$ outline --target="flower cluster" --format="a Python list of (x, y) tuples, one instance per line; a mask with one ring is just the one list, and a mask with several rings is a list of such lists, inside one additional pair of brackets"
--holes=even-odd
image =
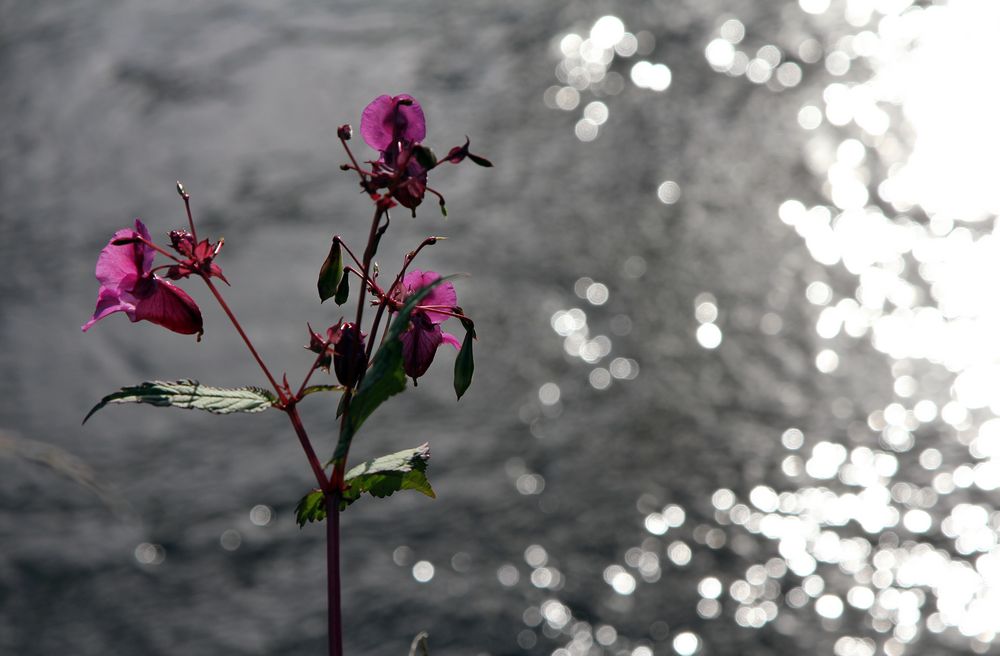
[[(132, 322), (146, 320), (183, 334), (203, 333), (202, 314), (193, 299), (169, 280), (182, 280), (194, 275), (208, 280), (214, 276), (229, 284), (215, 260), (224, 243), (196, 239), (192, 219), (191, 230), (170, 231), (170, 246), (176, 255), (154, 244), (145, 225), (136, 219), (135, 229), (120, 229), (101, 252), (95, 272), (100, 285), (96, 313), (81, 329), (88, 330), (94, 323), (115, 312), (124, 312)], [(422, 142), (427, 132), (422, 107), (408, 94), (393, 96), (384, 95), (373, 100), (362, 112), (361, 133), (366, 143), (379, 152), (379, 160), (369, 162), (371, 171), (360, 171), (363, 185), (372, 195), (380, 212), (386, 212), (396, 202), (415, 212), (428, 190), (440, 197), (439, 193), (427, 186), (427, 171), (444, 162), (458, 163), (468, 158), (483, 166), (491, 166), (490, 162), (468, 151), (469, 142), (451, 149), (446, 157), (438, 161)], [(451, 282), (442, 282), (433, 287), (411, 313), (408, 327), (401, 335), (404, 373), (415, 381), (426, 373), (442, 343), (460, 349), (462, 344), (455, 336), (442, 330), (441, 324), (453, 317), (468, 321), (458, 307), (455, 289)], [(349, 388), (355, 385), (367, 367), (370, 349), (366, 349), (365, 335), (356, 323), (340, 321), (328, 329), (325, 338), (310, 330), (310, 349), (320, 355), (316, 366), (329, 370), (331, 362), (340, 383)], [(372, 279), (366, 280), (366, 287), (391, 313), (399, 311), (409, 297), (442, 278), (433, 271), (414, 270), (401, 275), (387, 293)], [(174, 262), (157, 269), (166, 269), (165, 278), (154, 274), (153, 260), (158, 251)], [(338, 131), (345, 145), (351, 131), (346, 125)], [(186, 204), (190, 198), (180, 184), (178, 190)]]

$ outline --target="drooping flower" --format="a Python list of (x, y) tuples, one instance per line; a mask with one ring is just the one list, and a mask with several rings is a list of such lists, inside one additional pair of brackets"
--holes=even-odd
[[(379, 160), (372, 162), (372, 172), (363, 174), (362, 186), (382, 208), (387, 209), (398, 203), (411, 210), (414, 216), (428, 191), (438, 196), (442, 213), (446, 214), (444, 197), (427, 184), (427, 172), (444, 162), (459, 163), (467, 158), (482, 166), (492, 166), (489, 160), (469, 152), (468, 138), (464, 146), (452, 148), (444, 159), (438, 160), (431, 149), (421, 143), (426, 135), (426, 123), (421, 105), (410, 95), (401, 94), (396, 96), (383, 95), (376, 98), (363, 110), (361, 122), (362, 137), (368, 145), (379, 152)], [(343, 125), (337, 133), (344, 142), (350, 135)], [(382, 196), (377, 192), (386, 189)]]
[[(443, 282), (432, 289), (411, 312), (409, 328), (400, 336), (403, 347), (403, 365), (405, 373), (415, 380), (426, 372), (432, 362), (438, 348), (443, 343), (449, 344), (459, 350), (461, 343), (455, 336), (443, 331), (440, 324), (450, 318), (456, 309), (457, 297), (453, 285), (449, 282)], [(425, 272), (415, 270), (407, 273), (402, 282), (402, 289), (397, 293), (397, 297), (402, 303), (407, 298), (440, 278), (438, 273), (430, 271)]]
[(152, 267), (155, 251), (149, 244), (150, 234), (142, 222), (136, 218), (134, 230), (128, 228), (117, 231), (99, 255), (95, 273), (100, 285), (95, 314), (81, 329), (85, 332), (98, 321), (115, 312), (124, 312), (132, 322), (146, 320), (181, 334), (201, 334), (203, 324), (200, 310), (190, 296), (170, 282), (153, 274)]
[(374, 163), (378, 175), (372, 180), (376, 188), (387, 187), (395, 200), (412, 211), (422, 202), (426, 191), (428, 170), (436, 164), (432, 156), (425, 156), (430, 151), (419, 144), (426, 135), (426, 124), (422, 108), (418, 102), (406, 93), (396, 96), (382, 95), (373, 100), (362, 112), (361, 133), (365, 142), (380, 153), (379, 161)]

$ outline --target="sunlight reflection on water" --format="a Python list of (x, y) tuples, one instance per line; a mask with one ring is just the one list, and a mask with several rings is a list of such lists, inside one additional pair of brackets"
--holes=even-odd
[[(814, 330), (830, 345), (815, 352), (815, 369), (831, 376), (839, 369), (844, 340), (866, 339), (890, 360), (895, 400), (843, 435), (819, 439), (791, 426), (782, 435), (781, 483), (755, 486), (744, 500), (727, 488), (713, 493), (714, 525), (685, 526), (685, 510), (673, 504), (644, 516), (648, 537), (603, 571), (604, 581), (620, 596), (661, 580), (661, 557), (681, 568), (691, 562), (692, 549), (719, 549), (737, 535), (774, 544), (781, 557), (750, 565), (743, 578), (729, 581), (710, 571), (698, 583), (697, 615), (706, 620), (727, 616), (743, 627), (760, 628), (788, 613), (816, 613), (825, 629), (839, 635), (832, 648), (838, 656), (919, 653), (926, 633), (984, 654), (1000, 631), (1000, 512), (991, 498), (962, 492), (1000, 489), (1000, 281), (1000, 241), (994, 235), (994, 219), (1000, 208), (1000, 122), (996, 121), (997, 87), (992, 84), (1000, 5), (969, 0), (928, 7), (914, 6), (910, 0), (799, 0), (798, 7), (824, 41), (804, 37), (794, 48), (746, 44), (746, 26), (736, 17), (721, 17), (717, 33), (708, 37), (703, 55), (713, 71), (779, 92), (802, 84), (804, 70), (828, 81), (797, 113), (805, 160), (827, 202), (810, 207), (793, 197), (781, 204), (777, 217), (803, 239), (813, 259), (837, 277), (846, 269), (856, 285), (847, 295), (825, 280), (812, 280), (805, 299), (819, 310)], [(574, 133), (582, 142), (596, 139), (627, 79), (637, 88), (668, 93), (672, 75), (667, 65), (643, 59), (623, 68), (614, 61), (651, 54), (654, 38), (647, 32), (633, 32), (616, 16), (603, 16), (587, 30), (556, 36), (558, 82), (543, 95), (547, 106), (571, 112), (585, 106)], [(641, 635), (629, 640), (613, 626), (574, 622), (571, 608), (551, 598), (538, 615), (550, 638), (570, 638), (552, 656), (586, 654), (594, 640), (618, 654), (652, 654)], [(551, 315), (552, 329), (563, 338), (566, 353), (593, 365), (614, 352), (610, 338), (590, 336), (587, 311), (573, 307)], [(695, 299), (696, 342), (713, 350), (723, 341), (716, 298), (707, 292)], [(695, 632), (667, 630), (675, 654), (697, 654), (703, 641)], [(681, 187), (668, 180), (650, 193), (666, 204), (677, 202)], [(582, 277), (575, 292), (597, 306), (588, 290), (601, 284), (599, 299), (615, 293), (605, 285)], [(943, 448), (917, 448), (917, 433), (934, 436)], [(772, 315), (769, 329), (761, 322), (762, 333), (775, 334), (781, 329), (780, 316)], [(593, 375), (590, 384), (604, 390), (612, 378)], [(628, 361), (628, 374), (613, 378), (634, 378), (640, 363)], [(864, 622), (841, 622), (848, 613), (863, 613)]]

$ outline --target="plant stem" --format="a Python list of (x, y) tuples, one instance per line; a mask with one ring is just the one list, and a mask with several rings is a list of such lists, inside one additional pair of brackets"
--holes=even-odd
[(328, 618), (329, 656), (342, 656), (343, 652), (341, 605), (340, 559), (340, 501), (341, 493), (339, 487), (328, 491), (325, 495), (326, 509), (327, 561)]
[(288, 416), (299, 439), (301, 445), (306, 455), (321, 490), (325, 492), (329, 492), (331, 488), (329, 479), (326, 476), (323, 468), (312, 446), (293, 400), (289, 404), (285, 406), (284, 410)]
[(212, 282), (209, 276), (202, 274), (202, 278), (230, 320), (274, 389), (282, 403), (287, 399), (283, 389), (277, 382), (267, 367), (244, 331), (241, 325), (228, 305)]
[[(363, 255), (363, 280), (367, 281), (369, 278), (371, 262), (375, 255), (376, 241), (376, 236), (382, 215), (388, 212), (377, 206), (372, 221), (368, 242)], [(368, 292), (367, 285), (363, 285), (362, 289), (359, 292), (358, 304), (355, 323), (360, 330), (366, 298)]]
[[(197, 235), (190, 205), (190, 194), (185, 191), (182, 194), (182, 198), (184, 203), (192, 238), (197, 244)], [(179, 181), (178, 184), (180, 186)]]

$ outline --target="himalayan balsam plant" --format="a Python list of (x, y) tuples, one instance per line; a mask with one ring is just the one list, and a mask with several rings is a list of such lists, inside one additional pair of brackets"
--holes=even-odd
[[(429, 172), (444, 164), (469, 160), (481, 166), (492, 166), (488, 160), (470, 152), (468, 139), (439, 159), (422, 142), (427, 131), (422, 107), (409, 95), (381, 96), (372, 101), (363, 111), (359, 130), (366, 144), (378, 152), (375, 158), (360, 164), (348, 144), (353, 132), (348, 124), (336, 131), (350, 161), (340, 168), (355, 172), (374, 209), (367, 242), (359, 257), (337, 234), (320, 269), (317, 286), (321, 303), (332, 298), (338, 306), (349, 302), (352, 279), (357, 287), (354, 314), (318, 332), (309, 327), (307, 349), (316, 355), (298, 386), (289, 385), (287, 374), (277, 378), (267, 366), (213, 279), (229, 284), (217, 262), (224, 241), (199, 240), (187, 190), (177, 183), (187, 213), (187, 229), (172, 230), (166, 247), (155, 242), (146, 226), (137, 218), (133, 227), (118, 230), (99, 255), (95, 273), (100, 284), (96, 310), (82, 331), (113, 313), (122, 312), (133, 322), (148, 321), (178, 333), (201, 336), (204, 329), (200, 307), (175, 283), (197, 277), (207, 286), (263, 373), (269, 387), (217, 388), (193, 380), (143, 382), (104, 397), (86, 417), (113, 403), (137, 403), (203, 410), (217, 414), (275, 409), (287, 414), (318, 485), (301, 499), (296, 508), (297, 523), (325, 522), (327, 542), (329, 645), (330, 656), (342, 655), (339, 514), (366, 493), (381, 498), (400, 490), (415, 490), (431, 497), (435, 495), (425, 473), (430, 450), (426, 443), (347, 468), (352, 442), (367, 418), (388, 399), (425, 374), (443, 344), (455, 348), (454, 386), (458, 399), (468, 390), (473, 374), (474, 323), (458, 305), (455, 288), (449, 280), (432, 271), (409, 268), (421, 251), (442, 238), (429, 236), (403, 257), (400, 270), (390, 278), (381, 277), (374, 260), (381, 239), (390, 225), (390, 211), (399, 204), (415, 215), (428, 192), (437, 197), (442, 214), (446, 214), (444, 196), (428, 185)], [(330, 458), (320, 459), (301, 419), (297, 406), (309, 395), (339, 393), (337, 439)], [(310, 384), (318, 370), (329, 374), (332, 368), (338, 384)], [(451, 320), (465, 329), (462, 341), (441, 327)], [(167, 264), (153, 265), (157, 253), (167, 259)], [(366, 323), (367, 307), (374, 307), (374, 316)]]

